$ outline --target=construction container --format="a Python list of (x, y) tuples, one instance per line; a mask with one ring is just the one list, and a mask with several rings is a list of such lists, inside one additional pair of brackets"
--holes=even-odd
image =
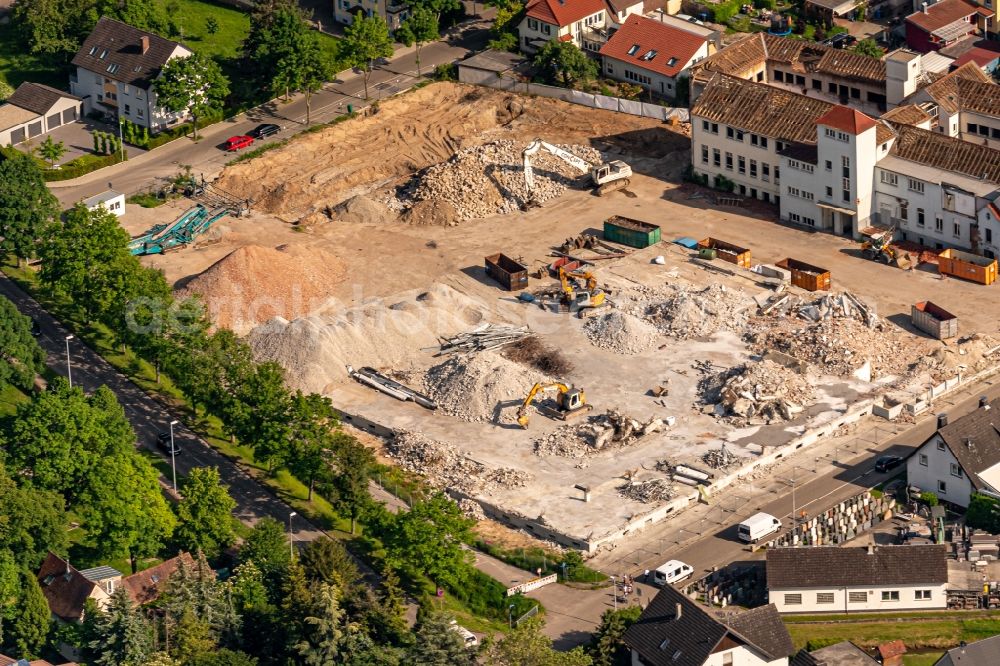
[(710, 237), (699, 241), (698, 248), (710, 248), (716, 250), (718, 258), (724, 261), (735, 264), (743, 268), (749, 269), (751, 266), (751, 253), (749, 249), (744, 248), (716, 239)]
[(578, 270), (584, 265), (580, 260), (573, 260), (567, 257), (561, 257), (549, 264), (548, 269), (549, 272), (552, 277), (558, 277), (560, 268), (561, 269), (566, 272), (570, 272)]
[(958, 333), (958, 320), (956, 316), (929, 301), (917, 303), (911, 306), (911, 323), (919, 329), (939, 339), (946, 339), (956, 337)]
[(603, 230), (604, 239), (613, 242), (637, 248), (645, 248), (661, 241), (661, 230), (659, 226), (633, 219), (620, 216), (614, 216), (604, 221)]
[(712, 260), (716, 259), (718, 255), (717, 251), (713, 248), (705, 247), (701, 247), (699, 251), (698, 255), (700, 259)]
[(526, 288), (528, 284), (528, 272), (526, 267), (502, 253), (499, 253), (485, 257), (485, 270), (488, 275), (508, 290), (514, 291)]
[(997, 280), (997, 260), (953, 249), (948, 249), (941, 252), (938, 257), (939, 274), (952, 276), (987, 285), (991, 284)]
[(831, 282), (830, 271), (791, 258), (787, 258), (776, 263), (777, 267), (787, 270), (791, 273), (791, 283), (796, 286), (809, 291), (829, 290)]

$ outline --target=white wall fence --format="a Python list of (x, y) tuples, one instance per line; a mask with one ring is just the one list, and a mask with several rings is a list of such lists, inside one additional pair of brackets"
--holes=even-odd
[(480, 85), (523, 94), (540, 96), (557, 99), (574, 104), (660, 120), (665, 122), (672, 118), (682, 122), (689, 122), (689, 113), (687, 108), (666, 107), (655, 104), (562, 88), (523, 81), (495, 72), (464, 67), (459, 63), (459, 82)]

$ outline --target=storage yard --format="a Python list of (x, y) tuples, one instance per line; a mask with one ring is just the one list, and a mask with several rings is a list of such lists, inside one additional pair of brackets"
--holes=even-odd
[[(884, 401), (896, 404), (961, 372), (974, 374), (1000, 363), (997, 290), (920, 269), (907, 272), (860, 258), (855, 241), (780, 226), (771, 212), (716, 205), (712, 193), (681, 184), (688, 142), (681, 129), (646, 119), (454, 84), (436, 84), (382, 103), (378, 113), (315, 132), (223, 172), (217, 185), (254, 201), (249, 216), (223, 220), (194, 248), (146, 258), (182, 291), (202, 295), (217, 324), (247, 335), (258, 357), (283, 364), (294, 387), (328, 394), (347, 421), (385, 437), (387, 455), (458, 496), (469, 513), (494, 515), (543, 539), (590, 551), (683, 507), (704, 486), (744, 482), (738, 476), (818, 428), (834, 429)], [(551, 153), (534, 154), (535, 190), (525, 187), (521, 151), (538, 137), (590, 163), (624, 160), (634, 173), (624, 189), (595, 197), (580, 171)], [(940, 340), (910, 325), (911, 307), (931, 299), (959, 322), (956, 335)], [(369, 368), (436, 403), (434, 411), (351, 378), (347, 368)], [(590, 261), (577, 269), (575, 285), (548, 271), (553, 249), (585, 233), (604, 241), (570, 244), (568, 255)], [(128, 224), (133, 234), (178, 215), (181, 207), (167, 206)], [(745, 266), (782, 265), (802, 271), (789, 285)], [(714, 256), (670, 242), (681, 236), (701, 239)], [(603, 231), (610, 218), (632, 220), (618, 236)], [(568, 421), (552, 418), (582, 388)], [(577, 300), (598, 307), (560, 307), (567, 287)], [(532, 404), (523, 404), (537, 384), (543, 385)], [(511, 277), (521, 264), (529, 278)], [(487, 276), (485, 256), (498, 268)]]

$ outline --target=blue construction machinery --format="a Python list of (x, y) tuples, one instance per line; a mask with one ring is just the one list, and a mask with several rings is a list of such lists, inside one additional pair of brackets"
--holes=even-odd
[(226, 207), (218, 207), (210, 210), (202, 204), (198, 204), (191, 208), (170, 224), (162, 224), (154, 226), (142, 235), (132, 239), (129, 246), (132, 255), (139, 255), (160, 254), (174, 248), (192, 243), (199, 236), (209, 229), (217, 221), (230, 214), (230, 209)]

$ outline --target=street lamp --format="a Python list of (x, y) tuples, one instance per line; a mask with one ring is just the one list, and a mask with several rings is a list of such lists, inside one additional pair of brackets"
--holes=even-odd
[(172, 474), (173, 490), (175, 494), (177, 491), (176, 470), (175, 457), (174, 426), (180, 423), (176, 420), (172, 420), (169, 424), (170, 438), (170, 448), (171, 456)]
[(515, 604), (510, 604), (508, 608), (508, 613), (509, 627), (511, 630), (513, 626), (512, 623), (512, 612), (515, 607)]
[(74, 339), (74, 335), (70, 334), (65, 336), (66, 352), (67, 372), (69, 384), (70, 388), (72, 388), (72, 378), (71, 365), (69, 345), (70, 340)]
[(294, 511), (289, 514), (289, 539), (290, 555), (290, 559), (294, 559), (293, 537), (292, 528), (292, 518), (298, 514)]

